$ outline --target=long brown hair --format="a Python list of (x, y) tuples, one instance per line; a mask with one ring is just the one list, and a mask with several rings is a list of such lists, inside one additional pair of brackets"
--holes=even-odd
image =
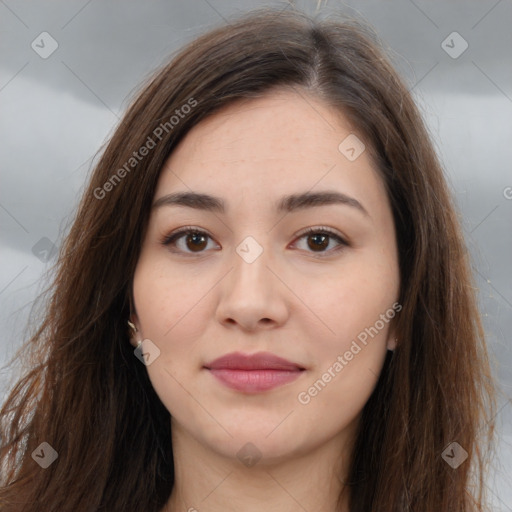
[[(153, 389), (144, 366), (134, 356), (126, 328), (132, 296), (131, 282), (148, 221), (157, 180), (166, 159), (191, 127), (236, 99), (260, 97), (281, 86), (314, 96), (341, 112), (363, 137), (386, 185), (395, 221), (399, 254), (402, 310), (395, 323), (399, 342), (393, 356), (387, 359), (375, 389), (363, 411), (360, 431), (354, 449), (349, 481), (351, 512), (458, 511), (484, 510), (484, 478), (488, 449), (492, 443), (494, 399), (493, 386), (466, 248), (441, 167), (421, 117), (405, 84), (397, 75), (374, 32), (364, 22), (350, 18), (315, 20), (301, 13), (266, 9), (252, 12), (206, 34), (185, 47), (148, 81), (128, 110), (95, 167), (57, 262), (55, 278), (41, 323), (23, 350), (31, 355), (32, 367), (12, 390), (0, 413), (1, 508), (7, 512), (160, 511), (168, 499), (174, 482), (170, 416)], [(58, 459), (44, 470), (30, 456), (45, 441), (58, 452)], [(468, 453), (468, 459), (455, 470), (441, 454), (454, 441)]]

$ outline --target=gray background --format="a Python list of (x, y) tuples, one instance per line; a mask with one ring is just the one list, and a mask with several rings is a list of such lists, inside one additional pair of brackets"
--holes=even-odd
[[(47, 2), (0, 0), (1, 55), (0, 60), (0, 146), (1, 172), (0, 209), (2, 267), (0, 273), (0, 321), (3, 335), (0, 341), (0, 392), (4, 393), (16, 376), (16, 370), (3, 367), (19, 348), (25, 333), (27, 317), (34, 300), (47, 282), (44, 278), (54, 260), (98, 151), (113, 132), (131, 94), (148, 73), (167, 60), (174, 51), (203, 32), (227, 21), (231, 16), (266, 4), (291, 9), (287, 2), (204, 0), (156, 2), (83, 0)], [(471, 255), (493, 364), (500, 386), (498, 411), (499, 441), (495, 472), (487, 484), (497, 510), (512, 511), (512, 314), (512, 276), (510, 270), (512, 250), (512, 126), (510, 122), (512, 110), (512, 2), (508, 0), (414, 1), (404, 0), (336, 2), (322, 2), (321, 17), (340, 10), (350, 15), (360, 15), (370, 22), (385, 43), (395, 66), (406, 79), (431, 131), (459, 209)], [(296, 7), (312, 14), (317, 10), (317, 1), (293, 2)], [(457, 56), (466, 40), (469, 48)], [(52, 44), (59, 46), (48, 56)]]

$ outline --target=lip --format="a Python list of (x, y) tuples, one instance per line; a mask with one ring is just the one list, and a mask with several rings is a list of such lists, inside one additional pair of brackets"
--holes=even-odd
[(272, 389), (290, 382), (298, 378), (305, 369), (299, 364), (287, 360), (268, 352), (262, 352), (254, 354), (246, 354), (235, 352), (223, 356), (205, 365), (206, 369), (223, 384), (232, 389), (248, 393), (256, 393)]

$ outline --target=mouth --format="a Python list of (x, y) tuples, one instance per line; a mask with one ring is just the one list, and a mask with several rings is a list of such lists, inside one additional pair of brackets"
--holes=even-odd
[(232, 389), (247, 393), (257, 393), (273, 389), (293, 381), (301, 376), (306, 369), (299, 364), (287, 360), (270, 353), (261, 353), (250, 355), (239, 353), (232, 353), (219, 358), (204, 366), (220, 383)]

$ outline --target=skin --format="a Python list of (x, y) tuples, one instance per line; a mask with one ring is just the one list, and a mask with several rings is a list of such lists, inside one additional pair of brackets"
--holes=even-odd
[[(354, 356), (306, 405), (297, 398), (326, 372), (364, 329), (372, 326), (399, 299), (399, 272), (394, 223), (383, 183), (366, 150), (352, 162), (338, 150), (339, 143), (354, 131), (340, 114), (309, 94), (285, 89), (267, 94), (264, 98), (237, 101), (195, 126), (179, 144), (162, 170), (154, 200), (173, 192), (199, 192), (221, 197), (227, 205), (225, 214), (169, 204), (153, 210), (134, 277), (133, 286), (137, 339), (150, 339), (161, 353), (147, 368), (152, 385), (171, 415), (176, 482), (165, 511), (260, 511), (263, 502), (267, 512), (335, 510), (361, 412), (375, 386), (388, 349), (396, 345), (391, 321)], [(202, 365), (234, 350), (250, 354), (265, 350), (306, 367), (297, 380), (261, 393), (249, 394), (225, 387)], [(353, 206), (337, 204), (312, 207), (287, 213), (277, 213), (274, 205), (284, 194), (336, 190), (360, 201), (368, 215)], [(195, 241), (184, 235), (171, 246), (164, 246), (160, 239), (186, 225), (208, 232), (208, 237)], [(256, 260), (248, 264), (235, 250), (250, 235), (264, 250)], [(236, 454), (250, 441), (262, 458), (250, 468), (243, 464)], [(344, 247), (331, 236), (322, 246), (322, 227), (331, 228), (350, 244)], [(317, 226), (316, 234), (302, 235), (303, 229)]]

